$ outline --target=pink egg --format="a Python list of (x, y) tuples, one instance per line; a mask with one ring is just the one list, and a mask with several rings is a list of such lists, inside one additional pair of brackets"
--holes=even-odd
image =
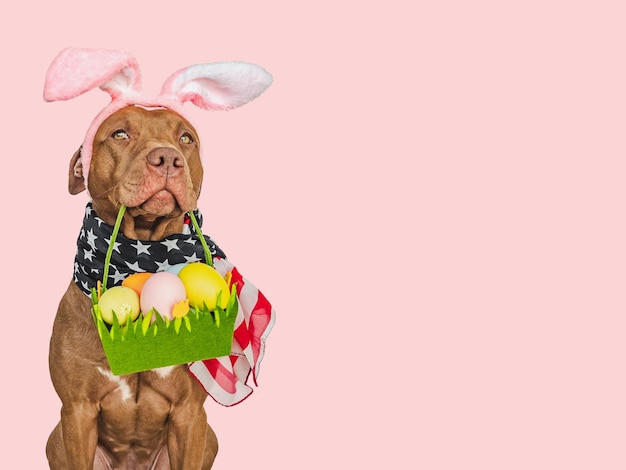
[(159, 314), (165, 317), (171, 318), (173, 308), (175, 304), (186, 299), (186, 293), (185, 288), (180, 278), (175, 274), (168, 272), (158, 272), (148, 278), (145, 283), (141, 292), (140, 301), (141, 310), (146, 316), (153, 307)]

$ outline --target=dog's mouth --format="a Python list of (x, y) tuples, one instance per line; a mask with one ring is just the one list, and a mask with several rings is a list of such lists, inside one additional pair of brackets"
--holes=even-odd
[(192, 191), (188, 190), (183, 184), (172, 184), (169, 180), (165, 180), (164, 184), (159, 185), (139, 184), (129, 184), (125, 185), (128, 191), (124, 191), (119, 201), (126, 206), (132, 215), (137, 216), (152, 217), (176, 217), (185, 212), (195, 209), (195, 199)]
[(146, 212), (157, 215), (161, 215), (170, 214), (177, 211), (176, 210), (179, 206), (177, 199), (171, 192), (166, 189), (162, 189), (144, 201), (139, 207)]
[(183, 222), (182, 215), (196, 208), (196, 199), (192, 191), (179, 188), (159, 187), (151, 191), (146, 191), (145, 185), (134, 185), (135, 191), (122, 193), (116, 203), (126, 206), (126, 223), (123, 227), (123, 232), (125, 236), (132, 239), (147, 240), (159, 240), (172, 233), (179, 233)]

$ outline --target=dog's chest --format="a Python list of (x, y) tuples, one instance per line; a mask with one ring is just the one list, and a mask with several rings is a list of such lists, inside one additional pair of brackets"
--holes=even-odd
[(173, 400), (167, 391), (175, 389), (173, 382), (174, 378), (173, 367), (125, 376), (115, 376), (106, 368), (97, 368), (104, 380), (103, 391), (103, 396), (100, 401), (101, 413), (101, 425), (105, 427), (104, 432), (109, 438), (118, 442), (135, 441), (156, 436), (164, 429), (164, 425), (171, 410)]

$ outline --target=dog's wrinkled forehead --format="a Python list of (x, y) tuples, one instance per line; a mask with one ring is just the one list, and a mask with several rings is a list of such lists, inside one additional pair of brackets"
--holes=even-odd
[(69, 100), (97, 87), (111, 95), (111, 101), (95, 118), (88, 129), (83, 142), (81, 154), (85, 184), (87, 181), (93, 146), (93, 139), (99, 127), (109, 116), (125, 107), (132, 105), (148, 108), (164, 108), (169, 109), (185, 117), (183, 104), (189, 101), (200, 108), (208, 110), (229, 110), (245, 104), (261, 95), (272, 84), (272, 76), (260, 66), (245, 62), (222, 62), (192, 65), (174, 72), (164, 83), (159, 93), (155, 95), (145, 95), (141, 93), (141, 75), (138, 64), (133, 56), (125, 52), (101, 49), (67, 48), (60, 52), (49, 67), (44, 87), (44, 99), (48, 101)]
[(181, 115), (180, 113), (167, 108), (148, 108), (136, 105), (129, 105), (113, 113), (105, 119), (96, 130), (94, 142), (94, 146), (102, 139), (108, 137), (107, 133), (110, 134), (118, 130), (128, 131), (130, 129), (137, 133), (138, 137), (144, 134), (155, 134), (150, 137), (154, 138), (160, 135), (166, 140), (166, 132), (186, 131), (197, 137), (196, 127), (192, 124), (188, 117)]

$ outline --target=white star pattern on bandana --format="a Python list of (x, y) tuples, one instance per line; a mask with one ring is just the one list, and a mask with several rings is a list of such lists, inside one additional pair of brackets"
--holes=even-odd
[(178, 244), (178, 240), (167, 240), (167, 239), (163, 241), (160, 243), (167, 247), (167, 250), (168, 252), (172, 250), (177, 250), (179, 249)]
[(142, 253), (146, 253), (146, 254), (150, 255), (149, 249), (149, 245), (145, 245), (140, 241), (138, 241), (134, 244), (131, 245), (135, 248), (136, 248), (137, 252), (138, 255)]
[(96, 250), (95, 242), (97, 238), (94, 233), (93, 230), (89, 230), (87, 233), (87, 241), (88, 245), (92, 247), (93, 250)]
[[(204, 253), (202, 244), (198, 243), (197, 234), (186, 216), (186, 224), (182, 234), (176, 234), (159, 241), (131, 240), (118, 233), (112, 253), (107, 287), (120, 284), (128, 275), (139, 272), (153, 272), (164, 271), (178, 264), (204, 261)], [(96, 287), (103, 273), (104, 262), (112, 234), (113, 228), (97, 216), (90, 202), (87, 206), (83, 223), (77, 242), (78, 248), (76, 254), (74, 269), (74, 281), (87, 295), (91, 295), (91, 289)], [(225, 259), (224, 253), (209, 237), (204, 235), (212, 255)], [(193, 212), (200, 226), (203, 219), (199, 211)]]

